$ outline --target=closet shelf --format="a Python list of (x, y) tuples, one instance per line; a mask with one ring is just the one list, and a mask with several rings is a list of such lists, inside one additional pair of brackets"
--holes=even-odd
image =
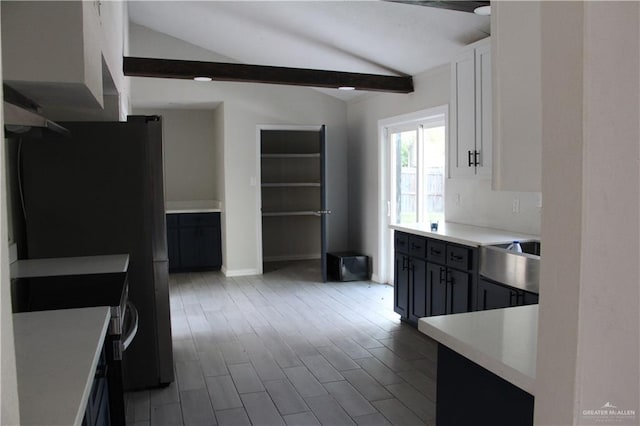
[(316, 187), (320, 187), (321, 185), (320, 183), (316, 182), (290, 182), (288, 183), (262, 183), (261, 186), (264, 187)]
[(264, 217), (275, 217), (296, 216), (319, 216), (319, 214), (315, 211), (281, 211), (279, 212), (263, 212), (262, 215)]
[(292, 153), (289, 153), (285, 154), (262, 154), (261, 157), (265, 159), (285, 159), (290, 158), (294, 159), (313, 158), (320, 158), (320, 153), (300, 154)]

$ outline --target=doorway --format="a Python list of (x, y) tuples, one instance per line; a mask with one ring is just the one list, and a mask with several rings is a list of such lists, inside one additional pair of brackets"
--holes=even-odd
[(433, 222), (444, 223), (445, 217), (444, 200), (446, 169), (446, 151), (448, 136), (448, 106), (445, 105), (401, 116), (393, 117), (379, 121), (381, 178), (380, 183), (381, 205), (379, 225), (379, 240), (380, 278), (381, 282), (393, 283), (393, 230), (389, 229), (389, 225), (408, 225)]
[(275, 269), (284, 262), (301, 261), (319, 261), (322, 278), (326, 282), (326, 214), (330, 213), (326, 210), (325, 145), (325, 125), (322, 126), (260, 126), (258, 130), (260, 177), (259, 204), (260, 208), (259, 235), (261, 240), (260, 251), (260, 261), (262, 272)]

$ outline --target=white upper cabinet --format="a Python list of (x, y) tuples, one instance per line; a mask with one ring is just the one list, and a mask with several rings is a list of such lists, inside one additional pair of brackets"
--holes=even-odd
[(478, 176), (491, 177), (492, 147), (491, 56), (491, 48), (489, 39), (485, 39), (473, 44), (452, 62), (451, 69), (450, 136), (449, 153), (449, 177), (471, 177)]
[(2, 2), (2, 61), (4, 82), (42, 106), (57, 106), (91, 108), (101, 108), (103, 104), (103, 88), (102, 33), (98, 2), (80, 1), (58, 2), (41, 1), (43, 2)]
[(492, 87), (491, 58), (491, 45), (487, 42), (475, 48), (476, 104), (475, 114), (476, 120), (476, 150), (478, 154), (476, 173), (482, 176), (490, 177), (492, 172), (492, 148), (493, 142), (492, 125)]
[(491, 31), (491, 46), (493, 54), (493, 94), (494, 98), (493, 121), (493, 189), (499, 190), (540, 192), (541, 188), (541, 105), (540, 6), (539, 2), (492, 2)]

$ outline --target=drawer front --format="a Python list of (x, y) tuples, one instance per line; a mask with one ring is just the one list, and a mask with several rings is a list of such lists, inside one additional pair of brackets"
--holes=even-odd
[(409, 237), (409, 254), (415, 257), (424, 258), (426, 257), (427, 241), (425, 238), (418, 236), (413, 236), (413, 235)]
[(429, 261), (444, 264), (446, 257), (446, 245), (444, 242), (436, 240), (428, 240), (427, 247), (427, 258)]
[(446, 262), (447, 266), (449, 266), (460, 269), (467, 270), (471, 268), (471, 263), (472, 258), (471, 249), (466, 248), (458, 246), (451, 245), (447, 245), (446, 250)]
[(394, 236), (394, 250), (400, 252), (404, 253), (408, 253), (409, 247), (409, 235), (403, 232), (395, 231)]
[(178, 226), (178, 214), (168, 214), (166, 215), (166, 219), (167, 227), (170, 228), (177, 228)]
[(187, 213), (179, 215), (179, 223), (181, 227), (189, 226), (201, 227), (199, 226), (219, 227), (219, 213)]

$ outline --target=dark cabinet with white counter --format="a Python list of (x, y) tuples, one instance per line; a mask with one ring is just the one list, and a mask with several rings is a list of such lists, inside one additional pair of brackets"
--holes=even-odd
[(426, 316), (427, 303), (426, 294), (426, 282), (427, 266), (425, 257), (426, 247), (426, 240), (422, 237), (415, 236), (400, 232), (395, 232), (395, 268), (394, 311), (403, 318), (413, 323), (417, 323), (418, 318)]
[(220, 213), (216, 212), (209, 213), (183, 213), (167, 215), (167, 233), (169, 260), (169, 267), (171, 271), (180, 271), (214, 269), (219, 269), (222, 263), (221, 248), (221, 236)]
[[(395, 265), (394, 272), (394, 311), (400, 315), (402, 320), (415, 325), (420, 317), (434, 316), (527, 305), (538, 303), (538, 293), (529, 291), (537, 289), (537, 285), (523, 288), (511, 286), (486, 278), (481, 272), (481, 264), (487, 263), (486, 247), (494, 241), (510, 241), (511, 234), (492, 235), (488, 238), (482, 237), (488, 233), (483, 230), (477, 232), (479, 242), (474, 245), (471, 239), (468, 245), (451, 242), (446, 235), (442, 239), (396, 230), (394, 234)], [(469, 227), (450, 227), (459, 234), (469, 234)], [(455, 241), (467, 241), (463, 237)], [(494, 233), (495, 229), (487, 232)]]
[(20, 407), (20, 425), (125, 425), (125, 417), (114, 417), (110, 389), (108, 352), (111, 346), (107, 334), (111, 318), (109, 306), (13, 313), (14, 339), (15, 343), (17, 388)]
[(466, 312), (475, 309), (475, 285), (477, 274), (477, 250), (473, 248), (402, 232), (395, 231), (395, 269), (394, 274), (395, 290), (394, 310), (406, 321), (415, 325), (420, 317)]
[(432, 239), (427, 239), (427, 248), (428, 270), (426, 283), (427, 299), (427, 307), (426, 316), (440, 315), (467, 312), (474, 309), (471, 296), (474, 286), (476, 275), (474, 271), (475, 260), (478, 256), (473, 248), (467, 247)]
[(394, 311), (399, 314), (402, 318), (407, 318), (408, 314), (409, 300), (410, 274), (410, 258), (408, 254), (408, 250), (409, 238), (408, 234), (400, 232), (395, 232), (394, 245), (395, 252), (394, 255), (394, 276), (395, 280), (394, 293)]
[(481, 277), (478, 282), (477, 303), (477, 310), (484, 310), (504, 308), (518, 306), (534, 304), (538, 304), (538, 295), (533, 293), (491, 281)]

